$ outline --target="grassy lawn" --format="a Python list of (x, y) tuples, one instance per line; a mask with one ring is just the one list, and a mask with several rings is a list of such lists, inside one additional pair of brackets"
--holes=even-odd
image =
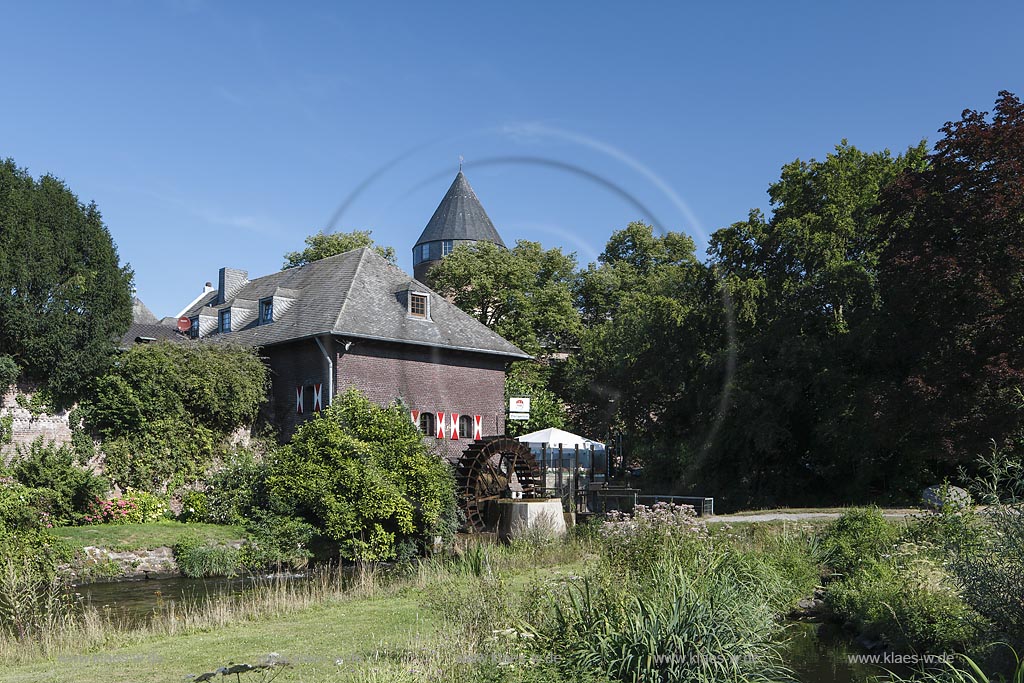
[(414, 593), (404, 591), (392, 596), (340, 600), (287, 615), (237, 623), (197, 633), (147, 638), (134, 644), (99, 651), (60, 655), (50, 661), (7, 667), (0, 675), (4, 682), (83, 681), (105, 683), (136, 681), (180, 683), (189, 676), (215, 670), (232, 662), (258, 663), (273, 651), (294, 664), (277, 681), (338, 681), (351, 674), (353, 664), (372, 657), (376, 651), (429, 647), (439, 626), (439, 618), (423, 605)]
[(79, 547), (90, 546), (102, 547), (117, 551), (148, 549), (164, 546), (171, 546), (184, 535), (196, 535), (209, 542), (225, 542), (245, 538), (245, 531), (240, 527), (198, 523), (184, 523), (172, 521), (163, 521), (155, 523), (115, 525), (111, 524), (56, 528), (52, 530), (54, 535)]

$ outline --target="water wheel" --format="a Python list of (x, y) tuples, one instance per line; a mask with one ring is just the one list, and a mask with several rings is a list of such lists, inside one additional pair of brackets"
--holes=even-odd
[(524, 497), (530, 497), (541, 485), (541, 472), (539, 464), (527, 445), (509, 437), (495, 436), (476, 441), (463, 452), (456, 466), (456, 483), (461, 506), (466, 518), (466, 525), (469, 531), (484, 531), (494, 525), (494, 504), (505, 493), (513, 472), (523, 489)]

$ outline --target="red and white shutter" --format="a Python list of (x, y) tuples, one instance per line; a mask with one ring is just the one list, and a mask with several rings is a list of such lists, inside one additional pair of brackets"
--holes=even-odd
[(450, 438), (452, 440), (458, 440), (460, 437), (458, 427), (459, 414), (455, 413), (450, 413), (450, 419), (451, 423)]
[(445, 412), (437, 412), (437, 421), (436, 426), (437, 430), (436, 437), (438, 439), (445, 439), (445, 428), (444, 424)]
[(322, 410), (322, 384), (316, 382), (313, 386), (314, 390), (313, 403), (313, 408), (314, 412), (318, 412)]
[(300, 386), (296, 386), (296, 414), (303, 414), (303, 386), (299, 385)]
[(482, 415), (474, 415), (474, 434), (473, 436), (474, 440), (478, 440), (482, 439)]
[(412, 410), (410, 411), (412, 423), (418, 427), (419, 425), (419, 419), (420, 411), (416, 410)]

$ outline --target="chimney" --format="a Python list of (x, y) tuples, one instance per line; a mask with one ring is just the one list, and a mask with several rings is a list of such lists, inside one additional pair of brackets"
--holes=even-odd
[(225, 267), (219, 270), (219, 274), (218, 303), (223, 303), (234, 297), (247, 282), (247, 271)]
[(203, 289), (203, 294), (207, 294), (213, 291), (214, 291), (212, 284), (212, 282), (207, 281)]

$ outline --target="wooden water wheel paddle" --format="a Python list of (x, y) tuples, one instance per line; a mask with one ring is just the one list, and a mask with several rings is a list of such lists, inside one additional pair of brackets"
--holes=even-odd
[(456, 481), (460, 504), (465, 515), (467, 530), (479, 532), (485, 531), (496, 522), (489, 513), (508, 487), (513, 472), (523, 489), (524, 497), (530, 498), (541, 485), (541, 470), (539, 464), (527, 445), (509, 437), (495, 436), (476, 441), (466, 449), (460, 457), (456, 467)]

